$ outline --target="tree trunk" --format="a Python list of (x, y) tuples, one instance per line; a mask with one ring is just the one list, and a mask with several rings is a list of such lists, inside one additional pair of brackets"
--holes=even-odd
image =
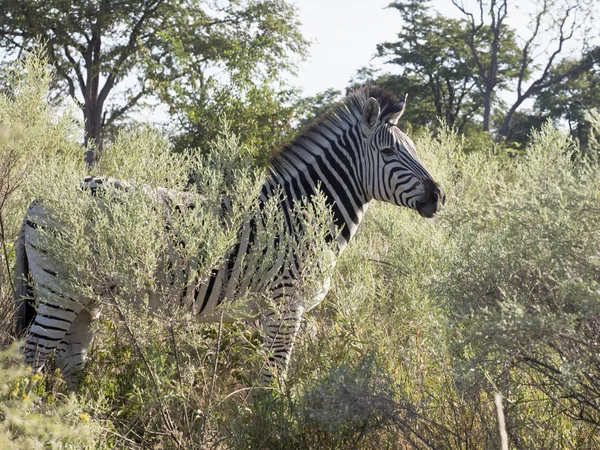
[(491, 103), (492, 91), (486, 91), (483, 98), (484, 102), (483, 125), (483, 131), (488, 132), (490, 131), (491, 117), (491, 113), (492, 101)]
[(525, 97), (521, 97), (510, 109), (507, 114), (501, 127), (499, 130), (499, 137), (509, 138), (511, 129), (511, 125), (512, 119), (516, 111), (525, 99)]
[(85, 157), (85, 161), (89, 169), (92, 169), (97, 163), (103, 148), (103, 137), (102, 114), (103, 106), (99, 101), (94, 101), (86, 105), (83, 111), (84, 113), (85, 126), (84, 145), (86, 149)]

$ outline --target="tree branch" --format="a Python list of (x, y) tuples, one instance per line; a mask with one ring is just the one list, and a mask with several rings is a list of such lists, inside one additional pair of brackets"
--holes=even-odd
[(79, 85), (85, 100), (86, 84), (82, 73), (81, 72), (79, 65), (72, 56), (70, 52), (69, 48), (66, 44), (63, 48), (66, 57), (71, 64), (72, 67), (76, 74)]
[(567, 9), (564, 17), (559, 22), (559, 33), (558, 46), (554, 52), (549, 57), (542, 73), (529, 87), (522, 95), (518, 92), (518, 99), (525, 99), (547, 87), (557, 83), (569, 76), (577, 74), (584, 70), (592, 67), (595, 59), (594, 52), (591, 53), (578, 64), (572, 67), (562, 74), (555, 76), (551, 76), (551, 71), (555, 58), (562, 52), (564, 43), (573, 37), (576, 26), (575, 18), (573, 18), (568, 34), (565, 34), (565, 25), (571, 13), (575, 7), (571, 7)]
[(479, 24), (475, 24), (474, 15), (465, 9), (462, 0), (458, 4), (458, 0), (452, 0), (452, 2), (463, 14), (467, 16), (471, 30), (467, 37), (467, 43), (478, 69), (479, 75), (484, 84), (487, 84), (487, 77), (482, 63), (479, 57), (475, 43), (475, 37), (484, 26), (483, 13), (483, 5), (482, 0), (479, 0), (480, 14), (480, 19)]
[(542, 10), (536, 15), (535, 22), (535, 26), (531, 37), (525, 43), (522, 50), (521, 67), (520, 66), (519, 76), (517, 84), (517, 95), (519, 99), (522, 95), (522, 84), (525, 78), (525, 74), (528, 67), (530, 63), (529, 51), (530, 47), (536, 39), (539, 32), (542, 18), (547, 12), (547, 8), (548, 6), (547, 1), (549, 0), (544, 0)]
[(565, 42), (573, 37), (576, 26), (575, 25), (575, 18), (573, 19), (569, 33), (565, 35), (564, 27), (571, 12), (572, 12), (573, 8), (572, 7), (567, 9), (565, 15), (560, 22), (559, 29), (560, 34), (559, 37), (558, 48), (551, 54), (545, 67), (542, 75), (534, 83), (544, 80), (549, 74), (556, 56), (562, 52), (563, 46), (564, 42)]
[(140, 92), (131, 98), (129, 100), (126, 104), (119, 108), (113, 109), (105, 122), (102, 126), (109, 126), (113, 124), (117, 119), (123, 116), (126, 112), (137, 104), (139, 100), (149, 92), (147, 88), (143, 88)]
[(127, 44), (121, 51), (119, 58), (111, 69), (105, 83), (100, 92), (98, 99), (103, 102), (114, 85), (117, 77), (119, 75), (122, 66), (132, 53), (136, 46), (139, 35), (146, 20), (153, 15), (164, 2), (166, 0), (156, 0), (152, 6), (152, 2), (148, 7), (144, 9), (144, 12), (138, 20), (131, 31)]

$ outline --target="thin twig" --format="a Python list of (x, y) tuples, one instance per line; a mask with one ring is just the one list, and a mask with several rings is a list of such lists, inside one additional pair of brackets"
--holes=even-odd
[[(174, 330), (171, 319), (169, 322), (169, 329), (177, 368), (179, 381), (181, 392), (184, 392), (183, 380), (180, 361), (179, 353), (175, 338)], [(191, 432), (191, 425), (189, 421), (188, 409), (187, 408), (186, 397), (182, 395), (184, 410), (184, 417), (186, 425), (186, 429), (188, 436), (189, 442), (193, 442)]]
[(2, 215), (0, 211), (0, 238), (2, 245), (3, 258), (5, 262), (7, 275), (13, 296), (15, 295), (15, 289), (11, 274), (8, 251), (6, 244), (6, 236), (4, 222)]
[(505, 421), (504, 411), (502, 403), (502, 398), (500, 394), (496, 392), (495, 397), (495, 402), (497, 411), (498, 421), (499, 430), (501, 439), (501, 450), (508, 450), (508, 438)]
[(222, 330), (223, 322), (223, 315), (224, 311), (221, 311), (221, 317), (220, 315), (218, 334), (217, 343), (213, 368), (212, 380), (209, 395), (209, 409), (212, 403), (212, 398), (216, 382), (216, 374), (218, 366), (218, 357), (220, 349), (221, 343)]
[(201, 437), (203, 444), (205, 443), (206, 435), (206, 427), (208, 419), (212, 413), (212, 399), (216, 383), (217, 372), (218, 364), (218, 358), (221, 345), (221, 341), (223, 321), (224, 310), (222, 310), (219, 321), (219, 325), (217, 341), (214, 360), (212, 377), (211, 384), (208, 401), (208, 407), (202, 424)]
[(135, 336), (126, 318), (113, 295), (112, 300), (113, 305), (116, 309), (123, 324), (129, 336), (131, 341), (149, 373), (151, 379), (156, 392), (159, 406), (161, 411), (161, 415), (165, 424), (166, 425), (172, 439), (174, 439), (179, 447), (184, 447), (173, 427), (172, 422), (168, 413), (165, 409), (161, 399), (161, 394), (156, 377)]
[(371, 258), (367, 258), (366, 261), (388, 266), (393, 268), (397, 270), (400, 274), (407, 275), (409, 274), (409, 272), (405, 270), (400, 266), (396, 264), (388, 262), (388, 261), (379, 260)]
[[(273, 387), (261, 386), (251, 386), (249, 387), (241, 388), (237, 390), (232, 392), (219, 401), (215, 407), (216, 408), (217, 408), (223, 403), (230, 398), (235, 395), (246, 391), (261, 390), (277, 390), (277, 389)], [(244, 401), (245, 401), (247, 397), (245, 397)]]

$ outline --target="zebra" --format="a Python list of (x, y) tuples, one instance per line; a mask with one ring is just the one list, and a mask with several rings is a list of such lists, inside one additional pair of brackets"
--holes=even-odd
[[(297, 233), (292, 217), (295, 202), (302, 200), (309, 203), (321, 192), (332, 214), (332, 220), (339, 233), (331, 240), (334, 247), (333, 264), (354, 236), (372, 200), (383, 201), (415, 210), (423, 217), (431, 219), (445, 204), (445, 192), (419, 159), (413, 142), (397, 125), (405, 109), (406, 97), (400, 100), (384, 89), (377, 87), (363, 87), (352, 92), (341, 102), (333, 107), (273, 157), (258, 199), (259, 207), (278, 195), (277, 204), (285, 219), (286, 233)], [(51, 214), (37, 201), (31, 205), (17, 241), (16, 282), (16, 336), (26, 336), (23, 350), (26, 363), (36, 372), (41, 370), (49, 354), (56, 350), (55, 359), (71, 390), (77, 389), (92, 338), (91, 325), (98, 316), (93, 306), (55, 287), (56, 268), (44, 258), (36, 238), (39, 225)], [(296, 284), (301, 257), (285, 261), (267, 282), (253, 284), (252, 277), (241, 277), (242, 270), (252, 272), (252, 267), (243, 268), (241, 261), (253, 246), (252, 227), (243, 227), (238, 241), (225, 257), (224, 263), (206, 278), (186, 288), (186, 305), (196, 314), (201, 322), (215, 322), (223, 319), (220, 306), (235, 300), (241, 291), (259, 290), (272, 301), (285, 306), (277, 310), (266, 309), (260, 304), (248, 305), (249, 310), (262, 311), (263, 344), (268, 354), (261, 376), (263, 383), (270, 383), (276, 374), (285, 374), (303, 314), (318, 305), (326, 296), (331, 284), (329, 275), (310, 298), (303, 298), (307, 293)], [(104, 181), (99, 178), (87, 178), (84, 185), (94, 193)], [(157, 196), (168, 202), (176, 196), (176, 192), (158, 187)], [(189, 196), (188, 207), (193, 208), (193, 196)]]

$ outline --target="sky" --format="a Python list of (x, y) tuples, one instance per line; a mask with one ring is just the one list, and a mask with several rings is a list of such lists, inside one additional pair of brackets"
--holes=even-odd
[[(296, 78), (290, 80), (291, 84), (302, 88), (307, 97), (333, 87), (343, 92), (359, 69), (370, 64), (390, 72), (394, 70), (393, 66), (386, 66), (381, 59), (373, 59), (378, 43), (397, 40), (397, 35), (403, 24), (398, 10), (386, 8), (392, 0), (292, 0), (296, 7), (303, 35), (312, 42), (307, 60), (299, 64)], [(444, 15), (457, 18), (463, 17), (450, 0), (433, 0), (430, 5)], [(515, 2), (514, 10), (521, 9), (515, 14), (509, 15), (508, 24), (522, 30), (526, 27), (527, 21), (522, 9), (526, 7)], [(477, 10), (473, 0), (463, 0), (470, 10)]]
[[(359, 69), (370, 64), (377, 68), (382, 68), (384, 72), (398, 72), (394, 66), (384, 64), (383, 59), (374, 58), (378, 43), (397, 41), (397, 35), (402, 26), (402, 20), (398, 10), (386, 8), (392, 0), (289, 0), (297, 9), (297, 14), (303, 36), (311, 42), (308, 59), (299, 62), (295, 77), (291, 77), (286, 80), (293, 86), (301, 88), (304, 96), (312, 96), (331, 88), (344, 92)], [(530, 2), (517, 2), (509, 2), (510, 11), (507, 22), (522, 34), (527, 30), (531, 6)], [(443, 15), (458, 18), (464, 17), (452, 3), (452, 0), (432, 0), (430, 5)], [(477, 11), (477, 0), (462, 0), (470, 11)], [(514, 92), (500, 93), (509, 102), (514, 101)]]
[[(376, 44), (396, 40), (401, 24), (401, 18), (396, 10), (384, 9), (392, 0), (295, 0), (302, 33), (312, 43), (307, 61), (301, 62), (298, 69), (297, 78), (290, 80), (292, 84), (301, 87), (306, 95), (313, 95), (332, 87), (342, 91), (348, 86), (350, 80), (360, 68), (369, 65), (376, 51)], [(374, 60), (375, 66), (381, 66), (382, 62)]]

